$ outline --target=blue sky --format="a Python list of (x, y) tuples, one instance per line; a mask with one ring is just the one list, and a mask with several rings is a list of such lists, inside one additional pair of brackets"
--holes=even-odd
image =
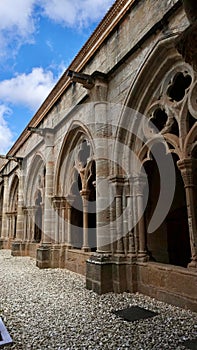
[(38, 109), (64, 71), (86, 41), (99, 22), (115, 0), (5, 0), (1, 0), (0, 3), (0, 154), (5, 154), (9, 149)]

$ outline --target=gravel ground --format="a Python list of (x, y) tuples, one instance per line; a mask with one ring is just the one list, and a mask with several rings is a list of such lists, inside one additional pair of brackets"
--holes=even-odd
[[(47, 349), (72, 350), (78, 349), (83, 350), (110, 350), (127, 349), (138, 350), (161, 349), (176, 350), (187, 349), (180, 344), (185, 340), (197, 338), (197, 314), (171, 306), (140, 294), (123, 293), (119, 295), (111, 293), (100, 296), (85, 289), (85, 279), (81, 276), (63, 269), (53, 269), (39, 270), (35, 265), (35, 260), (28, 257), (11, 257), (10, 251), (0, 250), (0, 314), (15, 343), (6, 347), (8, 349), (24, 350), (29, 349), (43, 350)], [(112, 311), (131, 306), (136, 305), (159, 313), (156, 317), (134, 322), (127, 322), (115, 316)]]

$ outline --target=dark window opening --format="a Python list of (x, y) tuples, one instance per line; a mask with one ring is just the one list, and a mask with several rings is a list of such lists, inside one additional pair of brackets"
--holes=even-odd
[(150, 126), (152, 129), (153, 125), (156, 127), (155, 131), (158, 132), (158, 131), (160, 132), (164, 127), (167, 121), (168, 117), (168, 116), (165, 111), (166, 110), (164, 110), (160, 108), (159, 108), (154, 111), (153, 116), (150, 121), (151, 121)]
[(191, 85), (192, 79), (190, 75), (184, 75), (183, 73), (179, 73), (177, 74), (176, 74), (171, 85), (169, 87), (167, 91), (167, 94), (171, 100), (171, 101), (175, 101), (178, 102), (182, 100), (184, 98), (186, 91), (189, 87)]
[[(184, 185), (180, 172), (176, 165), (177, 157), (173, 155), (175, 170), (176, 168), (176, 184), (173, 202), (166, 217), (159, 227), (154, 232), (148, 233), (146, 237), (147, 248), (151, 260), (159, 262), (178, 266), (187, 267), (188, 263), (190, 262), (191, 254), (188, 223), (187, 208)], [(148, 203), (145, 212), (145, 223), (147, 228), (157, 205), (160, 193), (160, 177), (158, 168), (154, 157), (152, 161), (148, 161), (145, 165), (145, 169), (148, 176), (149, 188), (149, 194)], [(165, 154), (165, 151), (160, 148), (161, 157), (166, 158), (172, 155)]]
[(173, 122), (171, 126), (170, 133), (175, 134), (173, 135), (179, 136), (179, 128), (177, 120), (174, 118), (173, 117)]

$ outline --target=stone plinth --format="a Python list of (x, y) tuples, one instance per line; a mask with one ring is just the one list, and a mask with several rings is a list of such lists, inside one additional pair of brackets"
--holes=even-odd
[(113, 291), (112, 272), (112, 264), (110, 260), (110, 257), (106, 256), (98, 255), (93, 255), (87, 260), (86, 265), (86, 289), (90, 289), (99, 294), (107, 293)]
[(37, 249), (36, 260), (36, 266), (38, 266), (40, 268), (50, 268), (51, 266), (51, 247), (49, 246), (41, 246)]
[(22, 246), (21, 247), (22, 243), (20, 242), (12, 242), (11, 249), (11, 255), (14, 256), (21, 256)]

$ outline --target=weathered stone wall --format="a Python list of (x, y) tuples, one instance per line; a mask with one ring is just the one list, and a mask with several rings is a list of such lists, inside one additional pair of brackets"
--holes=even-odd
[(170, 303), (184, 308), (188, 308), (193, 310), (193, 311), (197, 312), (196, 298), (197, 292), (197, 274), (182, 268), (171, 266), (153, 263), (146, 264), (142, 264), (137, 266), (137, 288), (139, 292), (149, 295), (158, 299), (162, 301)]

